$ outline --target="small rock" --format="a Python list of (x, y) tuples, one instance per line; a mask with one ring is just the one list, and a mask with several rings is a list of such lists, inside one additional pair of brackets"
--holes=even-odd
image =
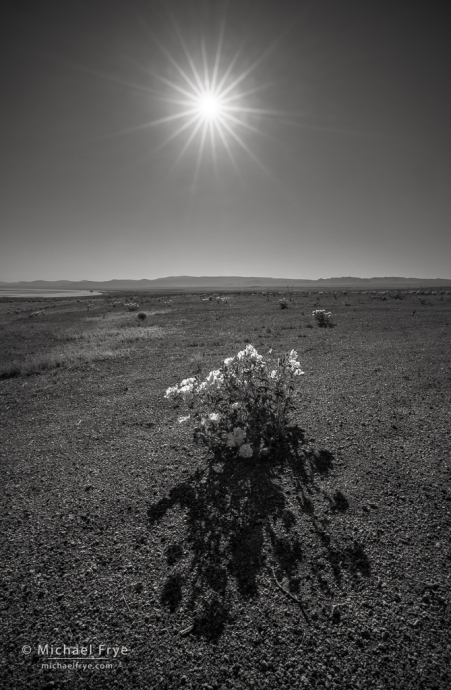
[(332, 618), (333, 622), (338, 623), (340, 622), (341, 618), (341, 613), (340, 609), (338, 605), (334, 605), (332, 608)]

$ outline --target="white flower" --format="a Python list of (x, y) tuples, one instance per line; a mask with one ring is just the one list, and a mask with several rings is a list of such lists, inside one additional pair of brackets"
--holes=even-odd
[(244, 359), (248, 359), (253, 362), (262, 362), (263, 357), (257, 353), (257, 350), (250, 344), (246, 346), (245, 350), (241, 351), (237, 354), (237, 358), (240, 360)]
[(189, 386), (192, 388), (193, 388), (196, 380), (195, 378), (189, 378), (183, 380), (180, 385), (183, 386)]
[(248, 458), (252, 456), (253, 452), (252, 447), (248, 444), (242, 444), (239, 450), (239, 456), (244, 458)]
[(178, 391), (177, 385), (173, 387), (170, 387), (167, 389), (164, 397), (168, 399), (172, 399), (173, 398), (177, 395)]
[(209, 415), (209, 419), (213, 422), (217, 422), (220, 420), (221, 416), (219, 413), (210, 413)]
[(218, 388), (222, 385), (223, 381), (223, 378), (221, 374), (220, 370), (212, 370), (208, 375), (206, 379), (207, 388)]
[(289, 365), (290, 365), (293, 374), (296, 375), (301, 375), (305, 372), (302, 372), (300, 368), (301, 366), (298, 360), (297, 359), (298, 354), (295, 350), (291, 350), (291, 351), (288, 356)]
[(231, 405), (232, 410), (233, 409), (235, 409), (239, 408), (240, 404), (239, 402), (236, 402)]
[(188, 416), (182, 416), (178, 418), (178, 421), (180, 424), (183, 423), (189, 419), (190, 419), (190, 415), (186, 415)]
[(238, 427), (236, 427), (233, 431), (228, 433), (227, 438), (227, 445), (230, 447), (240, 446), (244, 443), (244, 439), (246, 434), (245, 430)]
[(230, 358), (226, 358), (224, 361), (225, 366), (228, 366), (233, 362), (235, 358), (233, 357), (228, 357)]
[(276, 370), (272, 370), (270, 374), (270, 378), (275, 379), (277, 376), (277, 372)]
[(188, 386), (184, 386), (180, 387), (179, 392), (185, 402), (189, 402), (193, 399), (192, 387)]

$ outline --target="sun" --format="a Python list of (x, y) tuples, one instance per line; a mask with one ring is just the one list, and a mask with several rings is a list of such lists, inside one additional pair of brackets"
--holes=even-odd
[(176, 167), (188, 151), (197, 147), (196, 176), (199, 171), (201, 162), (209, 149), (216, 168), (226, 154), (238, 171), (237, 157), (239, 150), (243, 151), (261, 167), (261, 163), (246, 140), (247, 135), (253, 133), (262, 134), (259, 124), (263, 117), (278, 114), (273, 111), (261, 108), (255, 101), (256, 93), (264, 90), (269, 84), (258, 84), (256, 69), (266, 56), (265, 52), (241, 70), (239, 66), (241, 49), (226, 60), (223, 49), (224, 35), (224, 25), (214, 55), (208, 55), (204, 43), (195, 57), (190, 53), (180, 30), (176, 31), (183, 52), (176, 59), (159, 39), (153, 38), (168, 61), (168, 76), (148, 70), (155, 84), (150, 90), (154, 95), (154, 100), (167, 110), (165, 116), (148, 123), (149, 127), (168, 125), (169, 135), (160, 143), (159, 148), (175, 140), (181, 141), (181, 148), (175, 162)]
[(200, 118), (209, 123), (217, 122), (220, 118), (222, 114), (223, 117), (225, 113), (223, 109), (223, 105), (220, 98), (214, 92), (206, 92), (199, 97), (197, 102)]

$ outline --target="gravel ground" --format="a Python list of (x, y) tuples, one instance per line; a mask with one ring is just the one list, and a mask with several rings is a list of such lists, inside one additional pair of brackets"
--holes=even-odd
[[(3, 478), (1, 524), (3, 559), (1, 688), (26, 688), (234, 688), (350, 688), (443, 689), (451, 687), (450, 598), (451, 460), (450, 456), (451, 310), (450, 297), (430, 296), (422, 306), (412, 294), (399, 299), (354, 294), (346, 297), (296, 296), (286, 311), (261, 296), (233, 295), (230, 306), (201, 302), (198, 297), (176, 296), (169, 304), (149, 297), (147, 325), (158, 328), (107, 357), (0, 380)], [(192, 441), (192, 428), (176, 421), (184, 411), (163, 398), (166, 387), (199, 370), (206, 374), (247, 342), (265, 354), (272, 347), (275, 355), (295, 347), (306, 375), (298, 383), (296, 420), (306, 431), (307, 441), (299, 453), (277, 462), (242, 461), (216, 467)], [(37, 337), (38, 329), (92, 328), (79, 302), (50, 302), (37, 330), (31, 330), (28, 314), (37, 304), (8, 300), (0, 308), (1, 336), (15, 358), (61, 346)], [(313, 307), (332, 309), (335, 328), (317, 329), (310, 317)], [(106, 312), (105, 301), (96, 301), (99, 316)]]

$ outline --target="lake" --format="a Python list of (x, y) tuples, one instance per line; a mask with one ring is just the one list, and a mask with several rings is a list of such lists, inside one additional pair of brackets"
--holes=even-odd
[(0, 297), (44, 298), (69, 297), (92, 296), (101, 295), (101, 292), (84, 290), (38, 289), (34, 290), (29, 288), (23, 289), (4, 289), (0, 288)]

